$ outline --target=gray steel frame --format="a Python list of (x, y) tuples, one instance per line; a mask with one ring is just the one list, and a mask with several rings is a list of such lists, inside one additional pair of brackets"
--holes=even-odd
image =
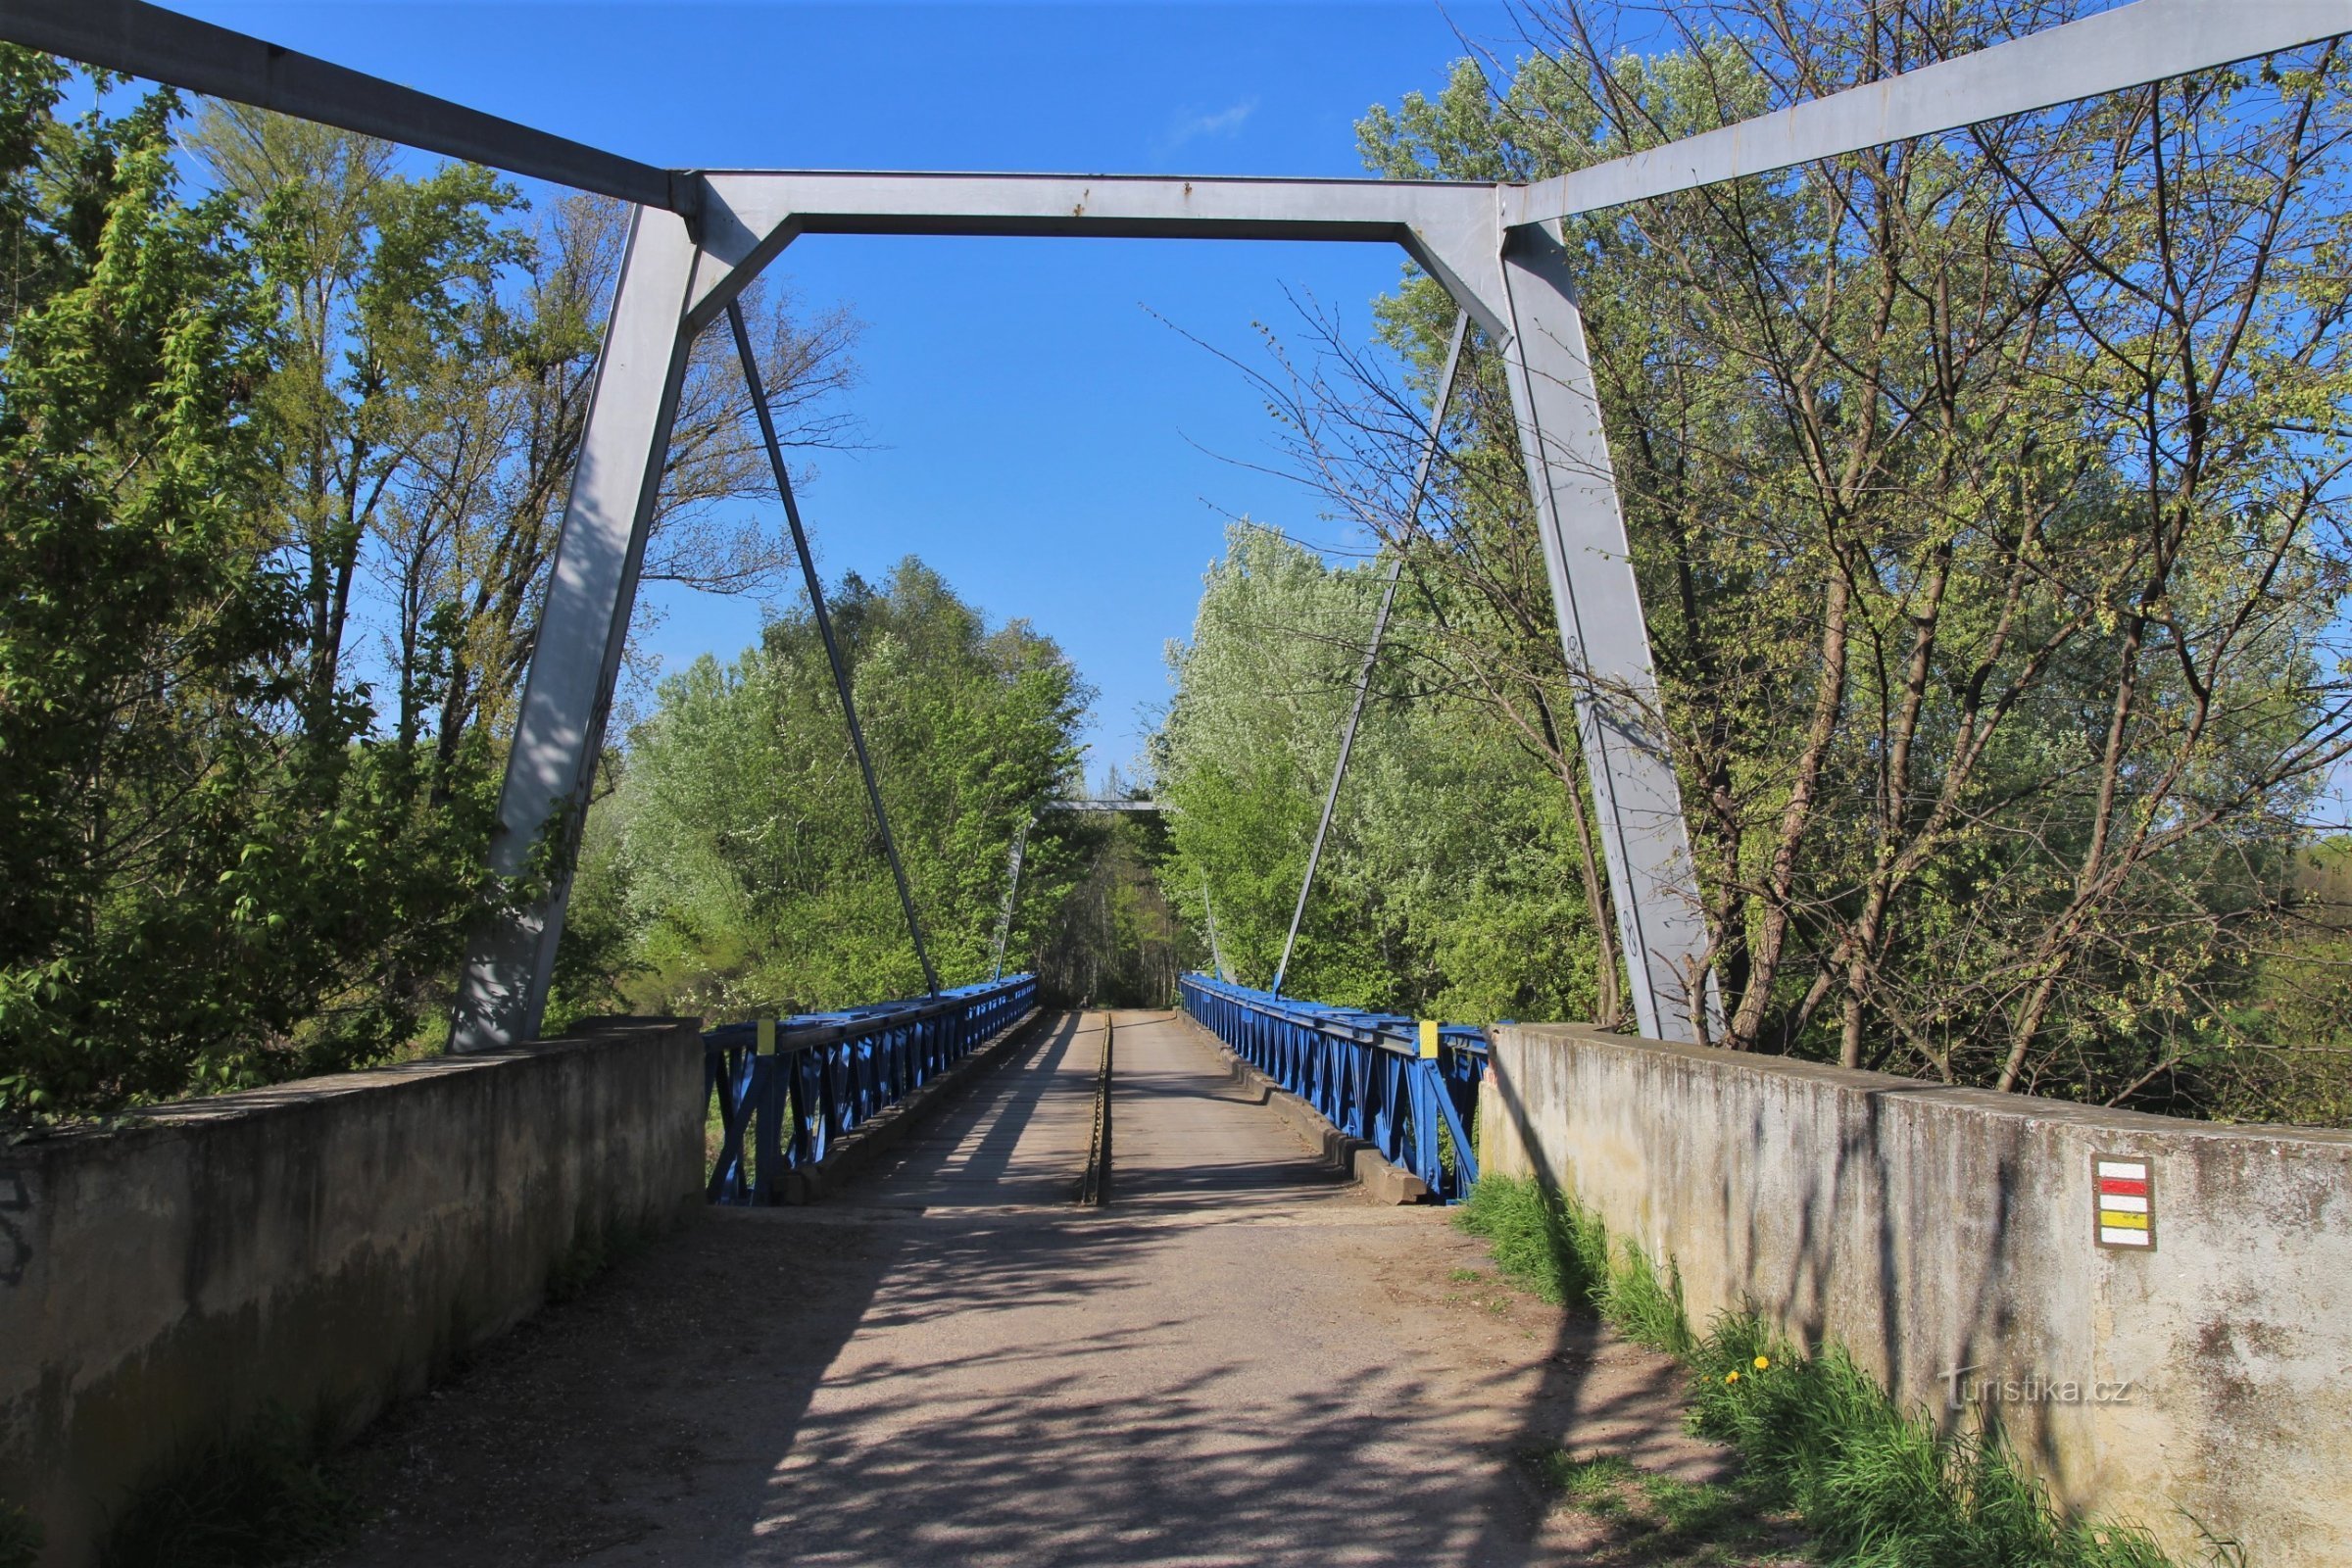
[[(937, 173), (707, 172), (655, 169), (131, 0), (0, 0), (0, 36), (107, 68), (620, 197), (640, 206), (603, 356), (505, 781), (491, 863), (509, 878), (540, 865), (545, 881), (529, 908), (479, 933), (466, 961), (450, 1046), (460, 1052), (515, 1044), (537, 1033), (568, 891), (568, 837), (587, 802), (690, 341), (770, 261), (801, 234), (868, 233), (1308, 239), (1399, 244), (1503, 350), (1564, 651), (1578, 679), (1578, 725), (1602, 820), (1609, 875), (1643, 1034), (1693, 1039), (1693, 979), (1706, 958), (1705, 930), (1638, 594), (1558, 220), (1566, 216), (2043, 108), (2352, 32), (2352, 0), (2149, 0), (1540, 184)], [(564, 829), (552, 855), (535, 855), (552, 823)]]

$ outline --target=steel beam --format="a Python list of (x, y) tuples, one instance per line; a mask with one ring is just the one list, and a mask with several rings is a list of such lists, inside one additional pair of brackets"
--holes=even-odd
[[(0, 0), (0, 36), (95, 65), (631, 201), (640, 206), (526, 686), (490, 859), (503, 875), (522, 873), (551, 814), (576, 828), (601, 741), (689, 341), (767, 261), (801, 233), (1012, 234), (1173, 238), (1271, 238), (1397, 243), (1503, 344), (1564, 649), (1583, 681), (1577, 711), (1642, 1025), (1652, 1036), (1691, 1037), (1690, 966), (1704, 952), (1704, 935), (1646, 639), (1564, 253), (1544, 224), (1566, 216), (2048, 107), (2352, 31), (2352, 0), (2149, 0), (1529, 187), (1435, 182), (991, 174), (733, 172), (704, 175), (624, 159), (134, 0)], [(569, 878), (558, 873), (537, 906), (477, 939), (463, 977), (452, 1049), (488, 1049), (537, 1031)]]
[(1010, 922), (1016, 903), (1025, 852), (1026, 839), (1037, 818), (1033, 813), (1023, 819), (1011, 843), (1008, 858), (1007, 887), (1002, 906), (993, 948), (991, 979), (1000, 978), (1008, 939)]
[(495, 874), (512, 880), (526, 873), (551, 820), (565, 837), (554, 854), (540, 858), (549, 880), (540, 899), (512, 917), (493, 920), (474, 935), (461, 978), (449, 1049), (459, 1052), (489, 1050), (531, 1040), (539, 1030), (568, 895), (572, 855), (600, 750), (691, 341), (680, 325), (697, 253), (682, 218), (643, 207), (636, 217), (603, 351), (509, 758), (488, 861)]
[(1705, 925), (1642, 612), (1567, 256), (1559, 240), (1544, 227), (1513, 229), (1503, 259), (1513, 331), (1505, 350), (1507, 374), (1562, 644), (1574, 684), (1579, 739), (1592, 788), (1640, 1029), (1649, 1038), (1694, 1041), (1691, 979), (1707, 949)]
[(1778, 170), (2117, 91), (2352, 32), (2352, 0), (2138, 0), (2117, 9), (1538, 183), (1504, 189), (1503, 221), (1515, 227)]
[(1396, 243), (1453, 293), (1491, 332), (1502, 329), (1492, 303), (1500, 297), (1496, 186), (1485, 184), (1338, 179), (888, 172), (708, 172), (704, 223), (708, 255), (688, 321), (696, 326), (715, 318), (732, 292), (802, 233), (1256, 239)]
[(514, 122), (137, 0), (0, 0), (0, 37), (86, 64), (640, 204), (691, 214), (699, 203), (699, 177), (690, 172), (658, 168)]

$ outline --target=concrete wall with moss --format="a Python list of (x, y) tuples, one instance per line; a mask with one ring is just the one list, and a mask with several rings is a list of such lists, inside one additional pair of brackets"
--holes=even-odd
[[(1495, 1029), (1493, 1073), (1481, 1096), (1482, 1169), (1543, 1179), (1595, 1210), (1611, 1231), (1678, 1268), (1692, 1325), (1750, 1302), (1807, 1347), (1838, 1340), (1904, 1400), (1951, 1423), (1995, 1410), (2025, 1458), (2075, 1511), (2141, 1523), (2183, 1558), (2203, 1556), (2202, 1533), (2242, 1544), (2254, 1568), (2352, 1561), (2352, 1135), (2189, 1122), (1542, 1024)], [(2153, 1170), (2156, 1246), (2145, 1251), (2097, 1246), (2092, 1164), (2096, 1155), (2148, 1160)]]
[(468, 1348), (512, 1325), (543, 1299), (549, 1281), (619, 1238), (670, 1225), (700, 1201), (703, 1151), (702, 1050), (692, 1022), (624, 1029), (474, 1056), (439, 1058), (162, 1107), (120, 1129), (81, 1131), (0, 1149), (0, 1497), (27, 1507), (49, 1536), (43, 1564), (79, 1568), (131, 1493), (200, 1445), (273, 1411), (348, 1436), (400, 1396), (417, 1392)]

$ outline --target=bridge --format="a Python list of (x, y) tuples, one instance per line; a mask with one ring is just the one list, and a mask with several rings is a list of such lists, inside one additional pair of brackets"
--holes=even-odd
[[(1519, 1477), (1516, 1455), (1571, 1438), (1702, 1483), (1722, 1474), (1722, 1458), (1681, 1432), (1674, 1367), (1502, 1286), (1481, 1249), (1431, 1206), (1373, 1204), (1204, 1031), (1179, 1013), (1046, 1013), (952, 1101), (810, 1204), (718, 1209), (710, 1221), (665, 1238), (438, 1398), (400, 1416), (365, 1449), (382, 1520), (346, 1560), (354, 1564), (567, 1562), (1509, 1562), (1544, 1559), (1564, 1544)], [(839, 1042), (805, 1048), (805, 1082), (845, 1065)], [(926, 1051), (911, 1039), (897, 1063), (878, 1043), (870, 1084)]]
[[(689, 343), (789, 244), (831, 233), (1280, 237), (1399, 245), (1503, 351), (1641, 1029), (1420, 1020), (1327, 1005), (1213, 973), (1189, 976), (1168, 1012), (1051, 1012), (1019, 973), (945, 986), (898, 875), (926, 994), (843, 1011), (724, 1023), (632, 1018), (540, 1038), (567, 883), (474, 937), (446, 1058), (161, 1108), (141, 1125), (30, 1144), (0, 1160), (0, 1494), (30, 1499), (55, 1565), (89, 1561), (113, 1511), (170, 1463), (274, 1408), (354, 1439), (376, 1514), (347, 1562), (1508, 1562), (1569, 1560), (1594, 1545), (1545, 1509), (1524, 1456), (1607, 1454), (1692, 1483), (1729, 1474), (1727, 1454), (1682, 1432), (1683, 1368), (1500, 1281), (1486, 1249), (1446, 1221), (1484, 1183), (1524, 1182), (1572, 1200), (1606, 1267), (1640, 1268), (1695, 1327), (1747, 1308), (1800, 1347), (1839, 1346), (1901, 1404), (1951, 1430), (1964, 1372), (2135, 1391), (2005, 1410), (2025, 1462), (2063, 1509), (2136, 1519), (2177, 1550), (2216, 1528), (2277, 1562), (2352, 1553), (2352, 1441), (2337, 1419), (2352, 1265), (2352, 1140), (2188, 1124), (1711, 1051), (1696, 883), (1559, 219), (2107, 92), (2352, 30), (2343, 0), (2240, 7), (2150, 0), (1540, 184), (665, 170), (563, 140), (131, 0), (3, 0), (0, 36), (114, 69), (621, 197), (638, 212), (506, 777), (492, 864), (509, 877), (564, 853), (588, 798)], [(765, 436), (829, 654), (832, 633), (773, 430)], [(837, 654), (833, 665), (886, 851), (889, 832)], [(2134, 1202), (2150, 1247), (2116, 1250), (2113, 1196)]]

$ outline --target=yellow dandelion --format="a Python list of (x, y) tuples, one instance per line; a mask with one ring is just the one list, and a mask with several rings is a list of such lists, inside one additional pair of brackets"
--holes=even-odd
[(1734, 1370), (1726, 1374), (1724, 1381), (1727, 1385), (1736, 1384), (1740, 1379), (1740, 1372)]
[(1760, 1354), (1753, 1358), (1753, 1367), (1758, 1370), (1763, 1370), (1769, 1367), (1770, 1361), (1767, 1356)]

